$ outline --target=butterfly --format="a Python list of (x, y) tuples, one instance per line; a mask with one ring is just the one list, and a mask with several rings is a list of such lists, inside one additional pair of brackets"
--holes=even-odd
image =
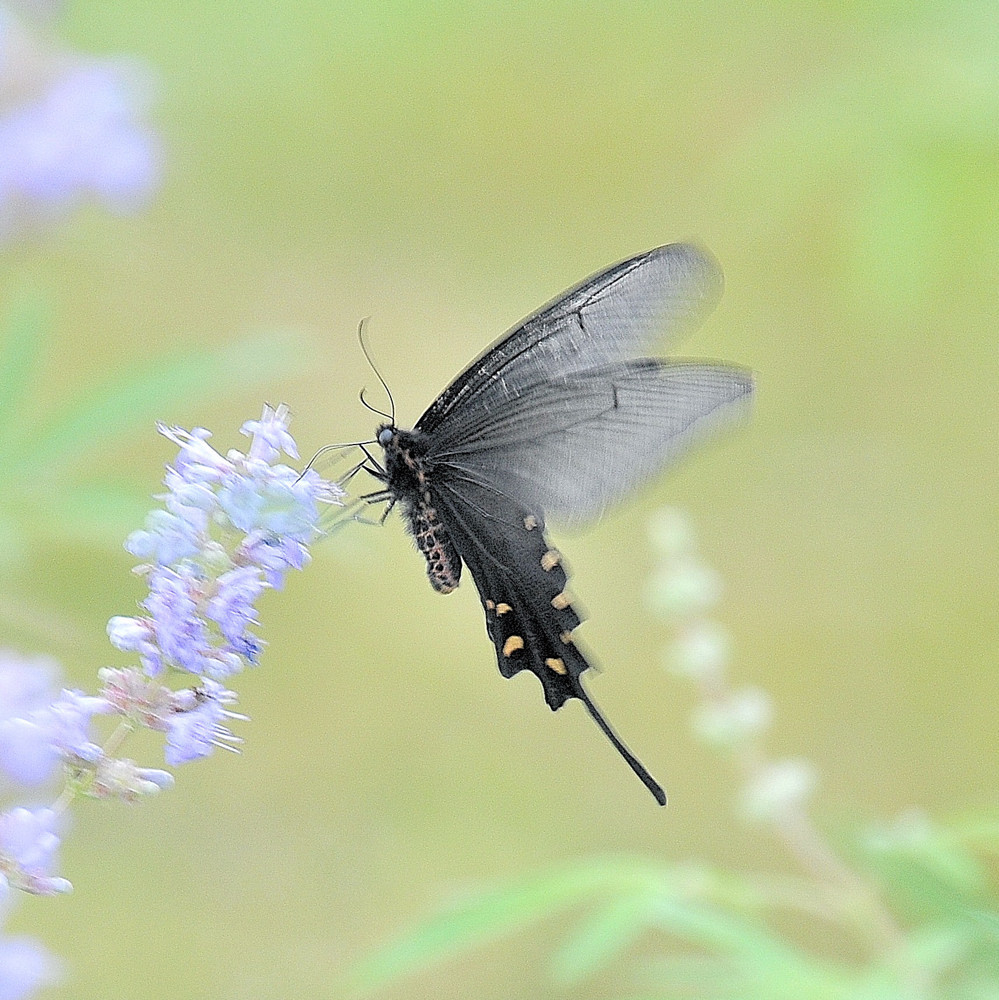
[(591, 665), (574, 637), (581, 619), (567, 590), (567, 574), (561, 556), (546, 534), (546, 515), (570, 524), (593, 519), (614, 501), (661, 470), (707, 432), (731, 419), (748, 401), (754, 389), (751, 374), (745, 369), (708, 361), (643, 357), (656, 338), (675, 338), (704, 316), (721, 294), (721, 274), (713, 258), (693, 245), (673, 244), (653, 249), (607, 268), (560, 295), (506, 334), (455, 378), (408, 431), (395, 425), (394, 406), (374, 436), (384, 453), (380, 462), (368, 450), (361, 466), (384, 485), (363, 500), (388, 503), (383, 520), (396, 504), (426, 564), (430, 586), (443, 595), (456, 589), (466, 566), (478, 590), (501, 675), (508, 678), (526, 669), (539, 678), (547, 704), (554, 712), (570, 699), (579, 699), (605, 735), (661, 805), (667, 801), (664, 791), (608, 724), (583, 686), (582, 675)]

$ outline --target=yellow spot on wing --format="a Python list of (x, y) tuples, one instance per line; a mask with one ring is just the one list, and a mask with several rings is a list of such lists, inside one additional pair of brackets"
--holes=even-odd
[(506, 640), (502, 651), (504, 656), (509, 658), (514, 652), (524, 648), (524, 641), (522, 637), (518, 635), (512, 635)]
[(573, 639), (571, 631), (565, 631), (560, 634), (560, 640), (563, 644), (568, 645), (573, 644)]
[(544, 571), (549, 571), (559, 564), (561, 560), (560, 553), (553, 549), (548, 549), (543, 555), (541, 559), (541, 566)]
[(504, 603), (499, 603), (496, 607), (496, 611), (497, 615), (503, 615), (509, 613), (512, 609), (511, 605)]
[(495, 608), (495, 604), (492, 600), (488, 599), (484, 602), (487, 610), (492, 610)]
[(557, 673), (564, 675), (567, 673), (567, 669), (562, 659), (558, 658), (547, 658), (545, 662), (547, 667)]
[(538, 520), (532, 515), (527, 515), (524, 519), (524, 526), (526, 530), (531, 531), (538, 527)]
[(568, 595), (563, 591), (555, 596), (551, 601), (551, 606), (557, 610), (562, 610), (570, 606), (571, 601)]

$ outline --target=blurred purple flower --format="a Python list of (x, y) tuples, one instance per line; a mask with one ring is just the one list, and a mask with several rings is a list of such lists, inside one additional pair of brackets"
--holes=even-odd
[(48, 951), (33, 939), (25, 936), (0, 936), (0, 1000), (27, 1000), (39, 989), (51, 983), (57, 978), (58, 964)]
[(54, 810), (43, 808), (31, 809), (16, 807), (0, 815), (0, 873), (6, 877), (8, 883), (40, 895), (48, 895), (68, 891), (71, 887), (67, 881), (54, 875), (60, 841), (54, 830), (58, 819)]
[(59, 670), (54, 661), (41, 657), (22, 657), (10, 651), (0, 651), (0, 770), (10, 779), (21, 784), (32, 785), (45, 781), (52, 776), (59, 762), (58, 754), (41, 735), (38, 727), (28, 721), (40, 716), (49, 710), (55, 695)]
[(7, 718), (23, 715), (50, 704), (58, 687), (60, 672), (58, 665), (54, 660), (43, 656), (29, 657), (20, 655), (11, 650), (0, 649), (0, 722)]
[(22, 785), (31, 786), (45, 783), (54, 777), (60, 765), (60, 755), (49, 739), (47, 729), (30, 718), (13, 718), (0, 723), (0, 767), (10, 779)]
[(44, 713), (50, 740), (64, 759), (94, 762), (102, 756), (101, 748), (90, 739), (91, 718), (97, 714), (108, 714), (112, 708), (103, 698), (86, 695), (79, 691), (63, 690), (59, 698)]
[(94, 762), (102, 756), (100, 747), (90, 740), (90, 722), (93, 714), (105, 714), (112, 709), (102, 698), (86, 696), (78, 692), (64, 690), (58, 699), (45, 707), (0, 722), (0, 765), (10, 778), (24, 785), (36, 785), (51, 779), (63, 762), (85, 761)]
[[(40, 211), (51, 215), (91, 195), (111, 208), (122, 211), (140, 207), (160, 183), (160, 152), (158, 140), (140, 120), (144, 102), (140, 72), (123, 64), (78, 62), (49, 82), (48, 90), (33, 101), (12, 107), (0, 117), (0, 236), (17, 224), (22, 216)], [(4, 40), (3, 27), (0, 23), (0, 50)], [(0, 61), (0, 90), (4, 64)]]

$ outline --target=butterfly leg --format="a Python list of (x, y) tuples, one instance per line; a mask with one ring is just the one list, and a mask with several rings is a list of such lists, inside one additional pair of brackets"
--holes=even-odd
[[(397, 499), (390, 490), (380, 490), (375, 492), (364, 495), (358, 498), (358, 502), (362, 502), (368, 504), (385, 503), (389, 504), (377, 523), (382, 525), (396, 504)], [(376, 523), (374, 522), (365, 522), (368, 523)]]
[[(397, 501), (395, 497), (392, 497), (389, 501), (387, 506), (382, 515), (379, 521), (379, 524), (383, 524), (393, 509)], [(369, 501), (373, 503), (377, 501)]]
[(362, 467), (373, 476), (383, 481), (387, 481), (388, 477), (388, 473), (382, 465), (368, 450), (366, 446), (361, 445), (359, 446), (365, 455), (367, 460), (372, 465), (368, 466), (362, 462)]
[(359, 521), (364, 522), (358, 512), (361, 506), (361, 500), (359, 499), (351, 502), (345, 507), (338, 510), (337, 515), (330, 520), (322, 522), (322, 530), (325, 535), (331, 535), (349, 523)]
[(358, 463), (348, 472), (337, 481), (337, 485), (344, 488), (353, 478), (357, 473), (363, 469), (367, 470), (364, 461)]

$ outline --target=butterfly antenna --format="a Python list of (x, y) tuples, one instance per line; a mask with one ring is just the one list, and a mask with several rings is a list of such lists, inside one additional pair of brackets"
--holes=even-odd
[[(395, 405), (393, 396), (385, 380), (374, 363), (364, 339), (365, 324), (369, 318), (365, 317), (358, 324), (358, 339), (362, 351), (371, 368), (384, 389), (390, 402), (391, 414), (386, 414), (369, 406), (369, 409), (386, 417), (394, 428), (395, 424)], [(362, 403), (367, 406), (364, 402), (362, 393)]]
[(394, 420), (393, 416), (373, 406), (366, 401), (365, 396), (366, 389), (362, 389), (359, 395), (359, 399), (362, 405), (370, 411), (387, 419), (394, 425)]
[(665, 806), (667, 802), (666, 793), (617, 735), (602, 715), (579, 682), (577, 696), (582, 700), (591, 716), (613, 745), (661, 806)]

